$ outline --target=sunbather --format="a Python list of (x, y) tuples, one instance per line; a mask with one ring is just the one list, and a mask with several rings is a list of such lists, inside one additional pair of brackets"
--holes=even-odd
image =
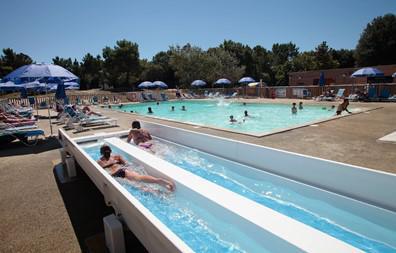
[(102, 114), (92, 111), (88, 105), (85, 105), (82, 110), (83, 113), (89, 116), (92, 115), (102, 116), (100, 115)]
[(132, 171), (128, 169), (128, 165), (126, 161), (122, 157), (118, 155), (111, 155), (112, 149), (107, 145), (105, 144), (100, 148), (101, 158), (97, 161), (101, 167), (108, 170), (113, 177), (125, 178), (131, 181), (137, 181), (156, 184), (160, 185), (164, 187), (170, 191), (174, 191), (175, 187), (174, 183), (166, 179), (154, 177), (149, 175), (142, 175)]
[(1, 110), (0, 111), (0, 121), (6, 123), (10, 124), (14, 126), (31, 125), (35, 124), (36, 122), (36, 121), (31, 119), (25, 118), (20, 117), (12, 115), (5, 113)]

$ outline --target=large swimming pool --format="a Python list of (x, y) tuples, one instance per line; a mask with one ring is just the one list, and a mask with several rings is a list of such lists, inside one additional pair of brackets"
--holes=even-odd
[[(173, 101), (159, 102), (158, 106), (155, 102), (133, 104), (118, 106), (113, 106), (112, 109), (120, 111), (129, 112), (133, 111), (135, 113), (146, 116), (155, 117), (203, 126), (226, 129), (239, 132), (256, 135), (263, 135), (272, 132), (313, 122), (328, 119), (335, 115), (335, 110), (328, 107), (313, 105), (304, 105), (302, 110), (298, 110), (297, 115), (292, 115), (291, 110), (291, 105), (287, 104), (249, 103), (244, 105), (242, 102), (224, 99), (219, 99), (215, 100), (195, 100)], [(230, 123), (229, 118), (232, 114), (237, 121), (236, 123)], [(248, 111), (249, 117), (244, 117), (244, 111)], [(148, 107), (152, 108), (153, 113), (148, 113)], [(185, 111), (181, 110), (183, 105), (186, 109)], [(174, 111), (171, 110), (173, 105)]]

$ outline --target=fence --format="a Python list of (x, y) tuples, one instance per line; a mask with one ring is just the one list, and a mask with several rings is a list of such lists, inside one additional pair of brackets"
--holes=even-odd
[[(256, 86), (256, 87), (219, 88), (217, 88), (182, 90), (183, 93), (188, 93), (190, 90), (199, 95), (204, 95), (205, 92), (210, 93), (208, 92), (214, 93), (218, 92), (225, 95), (237, 92), (239, 97), (252, 98), (300, 98), (310, 98), (318, 96), (327, 91), (332, 91), (336, 94), (339, 89), (345, 89), (344, 97), (357, 92), (367, 92), (368, 84), (345, 84), (343, 85), (331, 85), (322, 87), (318, 86), (275, 86), (271, 87), (267, 86), (263, 87)], [(141, 92), (128, 92), (112, 93), (108, 92), (96, 93), (90, 93), (86, 91), (73, 91), (73, 94), (68, 94), (69, 102), (74, 104), (87, 102), (88, 103), (95, 101), (102, 104), (106, 102), (109, 103), (116, 103), (137, 102), (142, 101), (141, 96)], [(11, 98), (3, 99), (1, 100), (16, 105), (30, 105), (33, 99), (35, 106), (46, 105), (53, 105), (56, 101), (53, 93), (50, 95), (43, 95), (31, 97), (26, 99), (16, 98)], [(376, 94), (380, 94), (385, 89), (387, 89), (391, 95), (396, 94), (396, 83), (384, 83), (382, 84), (370, 84), (370, 86), (375, 87)], [(160, 100), (160, 93), (164, 93), (171, 99), (176, 99), (175, 90), (155, 90), (150, 92), (154, 94), (154, 97)]]

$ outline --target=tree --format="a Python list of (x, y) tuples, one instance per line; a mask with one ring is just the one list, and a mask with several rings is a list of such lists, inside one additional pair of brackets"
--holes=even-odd
[(53, 64), (58, 65), (72, 72), (73, 72), (73, 63), (71, 58), (62, 58), (58, 56), (56, 56), (56, 57), (52, 59), (53, 63)]
[(207, 50), (206, 64), (204, 74), (206, 80), (212, 83), (216, 81), (217, 79), (222, 78), (226, 78), (235, 83), (241, 78), (245, 72), (245, 66), (240, 66), (238, 63), (238, 59), (232, 54), (222, 48), (213, 48)]
[(361, 35), (361, 36), (356, 47), (355, 54), (358, 66), (370, 66), (384, 64), (392, 64), (396, 63), (396, 16), (393, 14), (387, 14), (381, 17), (374, 18), (372, 22), (368, 24)]
[(272, 50), (272, 70), (275, 76), (275, 80), (274, 85), (288, 85), (288, 73), (294, 70), (292, 62), (298, 54), (298, 48), (294, 43), (288, 42), (290, 43), (280, 44), (277, 43), (273, 45)]
[(27, 55), (22, 53), (16, 53), (10, 48), (6, 48), (4, 49), (3, 50), (3, 54), (5, 54), (0, 57), (0, 76), (4, 76), (18, 68), (25, 65), (32, 64), (33, 60)]
[(355, 66), (356, 62), (356, 60), (354, 56), (354, 50), (342, 49), (338, 50), (331, 50), (331, 54), (332, 58), (338, 62), (338, 67), (341, 68), (350, 68)]
[(188, 87), (193, 80), (198, 79), (202, 79), (204, 75), (205, 71), (204, 70), (207, 63), (207, 58), (204, 51), (201, 48), (193, 46), (188, 43), (185, 46), (181, 47), (180, 46), (170, 47), (171, 54), (170, 63), (171, 67), (175, 70), (175, 75), (178, 80), (179, 85), (182, 87)]
[(231, 41), (233, 40), (224, 40), (224, 41), (219, 47), (230, 53), (231, 55), (237, 59), (238, 65), (239, 67), (244, 66), (245, 68), (245, 73), (242, 73), (242, 75), (250, 76), (254, 76), (255, 69), (252, 53), (252, 49), (247, 45), (243, 45), (242, 43)]
[(99, 54), (95, 57), (88, 53), (83, 58), (80, 67), (80, 83), (81, 83), (80, 87), (85, 89), (98, 88), (100, 83), (102, 82), (102, 60)]
[(274, 83), (274, 75), (271, 66), (272, 59), (271, 52), (260, 46), (255, 46), (252, 51), (252, 57), (254, 66), (253, 67), (253, 72), (252, 76), (256, 78), (258, 79), (256, 80), (262, 79), (265, 83), (269, 84), (270, 83)]
[(316, 64), (315, 69), (319, 70), (324, 69), (328, 69), (337, 68), (339, 63), (335, 60), (334, 60), (331, 53), (332, 49), (328, 47), (327, 43), (328, 42), (324, 41), (316, 47), (314, 52), (315, 66)]
[(305, 71), (314, 70), (316, 67), (315, 57), (315, 53), (312, 51), (307, 51), (309, 52), (305, 52), (301, 53), (294, 58), (293, 61), (294, 71)]
[(117, 88), (124, 87), (122, 88), (130, 87), (138, 80), (141, 72), (139, 58), (138, 45), (126, 40), (116, 41), (116, 45), (114, 48), (106, 47), (103, 49), (103, 53), (104, 63), (103, 61), (104, 74), (107, 84)]

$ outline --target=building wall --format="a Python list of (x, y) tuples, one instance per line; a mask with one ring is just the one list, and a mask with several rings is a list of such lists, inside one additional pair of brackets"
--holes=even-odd
[[(325, 79), (325, 85), (336, 84), (353, 84), (368, 83), (367, 77), (362, 77), (354, 78), (350, 77), (352, 73), (361, 68), (341, 68), (339, 69), (316, 70), (314, 71), (292, 72), (289, 73), (289, 86), (317, 85), (318, 85), (319, 81), (320, 73), (323, 72)], [(396, 64), (392, 65), (387, 65), (373, 66), (384, 72), (384, 76), (390, 76), (396, 72)]]

